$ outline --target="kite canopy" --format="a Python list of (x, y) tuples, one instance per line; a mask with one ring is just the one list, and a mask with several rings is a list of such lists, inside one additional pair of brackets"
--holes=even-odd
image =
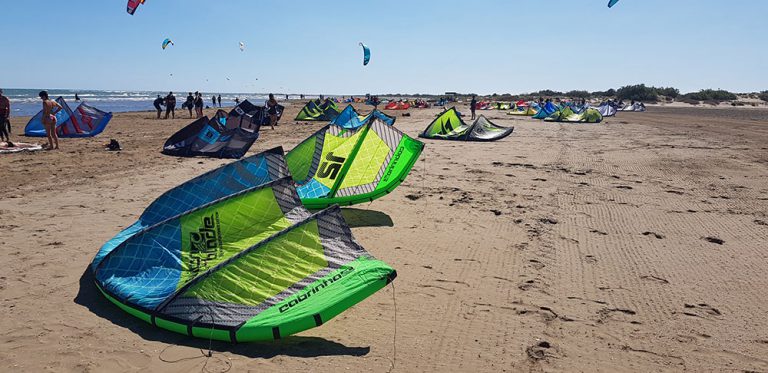
[(165, 50), (168, 46), (169, 45), (175, 45), (172, 40), (171, 40), (167, 38), (163, 41), (162, 45), (162, 49)]
[(545, 121), (552, 122), (584, 123), (599, 123), (602, 121), (603, 117), (597, 109), (589, 108), (578, 114), (574, 113), (569, 106), (563, 109), (558, 111), (545, 119)]
[(532, 106), (531, 106), (525, 105), (527, 106), (518, 106), (513, 110), (509, 112), (507, 112), (507, 115), (524, 116), (535, 116), (538, 112), (538, 110)]
[(410, 103), (402, 101), (393, 101), (389, 103), (385, 106), (386, 111), (387, 110), (406, 110), (410, 108), (411, 107)]
[(363, 49), (363, 65), (366, 66), (367, 66), (370, 61), (371, 54), (370, 51), (369, 47), (367, 47), (364, 43), (360, 42), (359, 44)]
[(333, 100), (326, 99), (323, 103), (318, 99), (309, 101), (299, 113), (295, 119), (297, 121), (330, 121), (335, 119), (339, 115), (341, 111)]
[(618, 109), (618, 111), (639, 112), (644, 112), (646, 111), (646, 107), (642, 104), (638, 102), (638, 103), (631, 104), (624, 107), (620, 109)]
[(466, 124), (460, 117), (454, 106), (438, 116), (419, 136), (424, 138), (465, 141), (493, 141), (502, 139), (512, 134), (515, 127), (503, 127), (496, 125), (481, 115), (471, 126)]
[(381, 289), (396, 277), (396, 271), (385, 263), (374, 258), (357, 243), (337, 206), (312, 214), (303, 207), (287, 171), (282, 155), (282, 149), (278, 148), (227, 165), (191, 180), (167, 192), (152, 203), (135, 223), (121, 232), (100, 249), (90, 266), (98, 288), (109, 300), (128, 313), (161, 328), (200, 338), (237, 342), (277, 339), (321, 325)]
[(376, 118), (356, 129), (350, 130), (331, 124), (320, 130), (298, 145), (286, 155), (286, 161), (303, 204), (310, 209), (324, 208), (333, 204), (348, 205), (373, 201), (394, 190), (407, 176), (423, 149), (424, 144), (409, 137), (393, 127)]
[[(61, 96), (55, 100), (63, 108), (55, 114), (57, 120), (56, 129), (58, 136), (63, 138), (90, 137), (96, 136), (102, 132), (112, 118), (112, 113), (108, 113), (95, 108), (83, 102), (73, 111)], [(25, 128), (25, 136), (36, 137), (45, 137), (46, 133), (42, 122), (43, 112), (41, 111), (29, 120)]]
[(598, 112), (604, 117), (611, 117), (616, 115), (617, 111), (617, 109), (615, 105), (609, 103), (605, 103), (597, 107)]
[(243, 51), (245, 50), (245, 46), (244, 42), (239, 42), (239, 48), (242, 52)]
[(544, 119), (557, 112), (559, 109), (557, 106), (550, 102), (546, 102), (544, 106), (541, 107), (537, 113), (532, 117), (535, 119)]
[(139, 6), (139, 5), (144, 4), (145, 0), (128, 0), (127, 5), (127, 12), (131, 15), (133, 15)]
[(619, 0), (609, 0), (608, 5), (609, 8), (611, 8), (617, 3), (618, 3)]
[(369, 114), (364, 116), (359, 114), (352, 105), (349, 105), (330, 123), (346, 129), (356, 129), (366, 124), (375, 118), (379, 119), (389, 126), (394, 125), (396, 118), (388, 115), (375, 109)]
[[(162, 153), (169, 155), (186, 157), (199, 156), (218, 158), (242, 158), (259, 137), (259, 131), (261, 126), (270, 122), (265, 107), (256, 106), (245, 100), (228, 113), (218, 110), (215, 116), (209, 120), (208, 116), (199, 119), (177, 132), (166, 141)], [(278, 105), (278, 115), (282, 115), (283, 107)]]

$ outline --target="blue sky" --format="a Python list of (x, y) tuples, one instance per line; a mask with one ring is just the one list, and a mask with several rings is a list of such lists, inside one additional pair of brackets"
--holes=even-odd
[[(709, 87), (744, 92), (768, 89), (768, 48), (764, 45), (768, 34), (768, 0), (622, 0), (612, 10), (606, 7), (607, 0), (525, 0), (377, 2), (373, 1), (149, 0), (131, 17), (125, 11), (126, 0), (3, 0), (0, 13), (0, 45), (3, 74), (0, 86), (11, 88), (58, 88), (91, 89), (323, 93), (327, 94), (476, 92), (481, 94), (530, 92), (542, 89), (568, 90), (575, 89), (600, 90), (638, 83), (677, 87), (686, 92)], [(363, 68), (360, 40), (372, 47), (372, 63)], [(164, 52), (159, 45), (167, 36), (177, 43)], [(240, 52), (238, 42), (247, 43), (246, 53)]]

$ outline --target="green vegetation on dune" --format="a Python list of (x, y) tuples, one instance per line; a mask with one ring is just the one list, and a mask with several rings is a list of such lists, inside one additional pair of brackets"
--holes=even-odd
[(694, 100), (703, 101), (716, 101), (718, 102), (723, 101), (736, 100), (737, 96), (733, 93), (723, 90), (704, 89), (697, 92), (688, 93), (684, 95), (686, 98)]

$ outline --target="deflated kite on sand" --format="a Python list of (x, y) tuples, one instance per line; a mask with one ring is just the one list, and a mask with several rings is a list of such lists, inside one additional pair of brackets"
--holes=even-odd
[(277, 339), (321, 325), (385, 286), (395, 278), (396, 272), (387, 264), (374, 258), (355, 241), (337, 205), (313, 214), (303, 207), (283, 159), (282, 149), (277, 148), (227, 165), (191, 180), (165, 193), (148, 207), (137, 221), (105, 244), (90, 265), (97, 287), (109, 300), (128, 313), (155, 326), (191, 336), (236, 342)]
[(504, 127), (494, 124), (482, 115), (471, 125), (467, 125), (460, 117), (457, 111), (452, 107), (439, 115), (419, 136), (424, 138), (449, 140), (468, 141), (494, 141), (502, 139), (512, 134), (515, 127)]

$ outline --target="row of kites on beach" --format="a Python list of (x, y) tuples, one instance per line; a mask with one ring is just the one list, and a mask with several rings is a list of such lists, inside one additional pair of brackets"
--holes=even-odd
[[(280, 147), (243, 158), (259, 136), (261, 126), (269, 124), (268, 110), (245, 100), (230, 111), (218, 110), (214, 116), (199, 118), (170, 137), (163, 146), (163, 154), (185, 157), (198, 156), (240, 159), (189, 180), (163, 194), (148, 206), (136, 221), (103, 245), (89, 266), (96, 286), (109, 301), (128, 313), (155, 326), (189, 336), (235, 342), (274, 340), (321, 325), (394, 281), (397, 273), (390, 265), (372, 256), (355, 240), (339, 206), (370, 203), (389, 194), (406, 179), (426, 145), (395, 128), (396, 118), (376, 109), (361, 115), (351, 104), (341, 111), (333, 100), (311, 100), (301, 109), (296, 121), (323, 122), (324, 126), (286, 153)], [(443, 111), (419, 134), (419, 138), (464, 141), (496, 141), (511, 135), (515, 128), (499, 126), (482, 116), (468, 125), (454, 107)], [(82, 103), (73, 111), (62, 98), (56, 99), (63, 107), (56, 130), (65, 137), (94, 136), (102, 131), (112, 116)], [(39, 114), (31, 120), (25, 133), (36, 136), (44, 134)], [(278, 120), (285, 108), (277, 106)]]

